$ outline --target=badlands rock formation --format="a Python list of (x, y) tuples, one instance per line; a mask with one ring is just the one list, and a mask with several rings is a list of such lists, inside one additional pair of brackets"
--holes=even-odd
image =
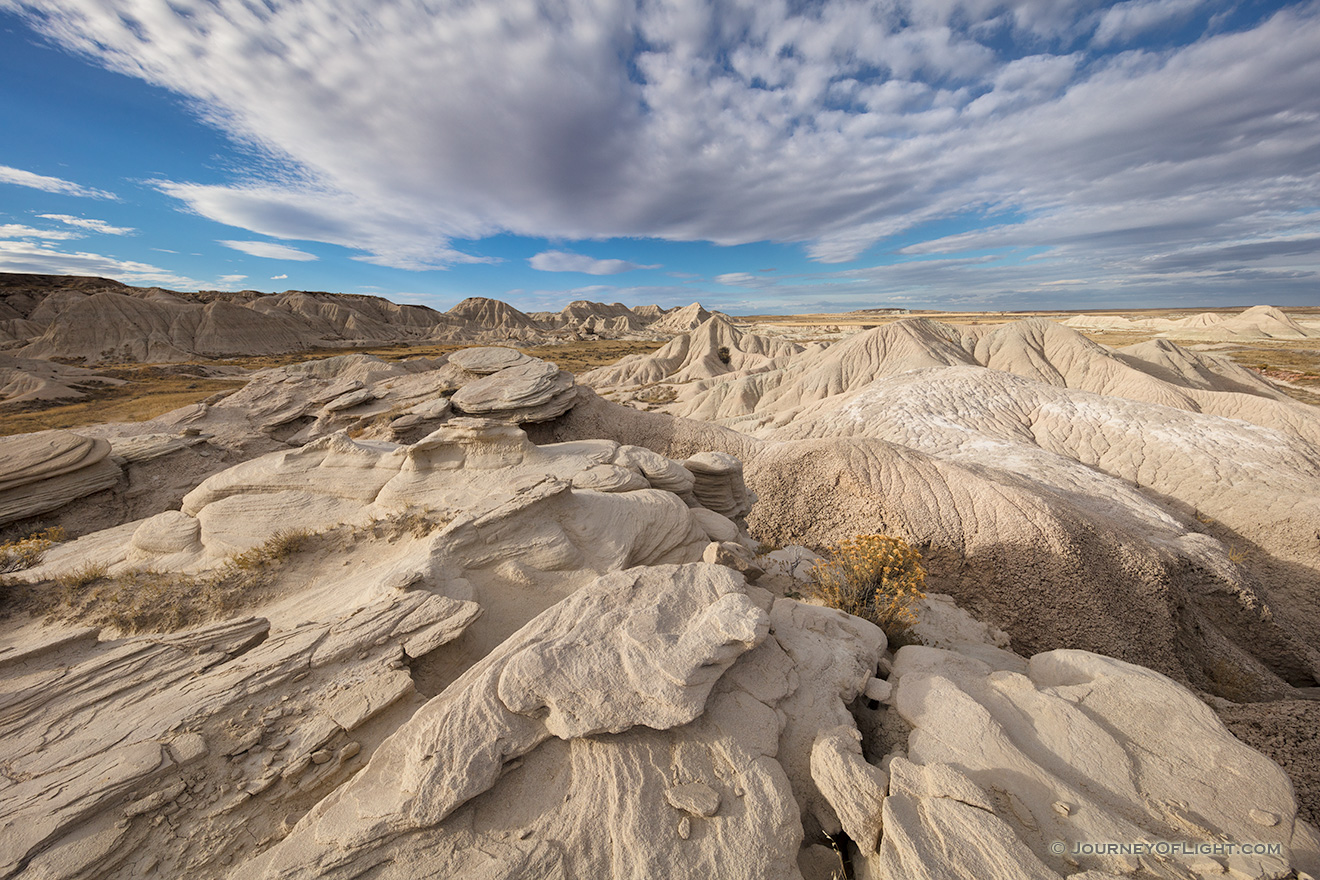
[(572, 331), (581, 336), (596, 336), (604, 338), (657, 338), (660, 334), (648, 327), (666, 313), (655, 306), (634, 309), (620, 303), (604, 304), (587, 301), (574, 301), (559, 312), (535, 312), (530, 316), (545, 326)]
[[(668, 411), (641, 411), (606, 399), (548, 362), (496, 346), (395, 363), (357, 354), (260, 371), (239, 391), (144, 422), (8, 438), (0, 502), (18, 512), (11, 529), (63, 524), (72, 537), (3, 585), (0, 624), (0, 878), (605, 877), (886, 878), (1287, 878), (1320, 873), (1320, 837), (1282, 768), (1234, 737), (1220, 720), (1290, 718), (1318, 674), (1314, 527), (1320, 476), (1316, 416), (1246, 371), (1162, 341), (1115, 352), (1042, 322), (962, 330), (923, 320), (886, 325), (825, 347), (757, 338), (715, 315), (655, 353), (582, 376), (605, 395)], [(898, 648), (872, 623), (802, 600), (814, 550), (845, 536), (881, 530), (921, 545), (931, 574), (911, 643)], [(164, 616), (116, 613), (143, 602), (192, 614), (165, 629)], [(464, 308), (516, 322), (486, 300)], [(748, 531), (789, 546), (764, 554)]]
[(95, 440), (66, 431), (52, 430), (32, 434), (0, 437), (0, 526), (58, 509), (75, 500), (107, 488), (118, 482), (121, 470), (108, 458), (112, 446), (104, 440)]
[(175, 362), (218, 357), (270, 355), (320, 348), (339, 348), (412, 342), (471, 343), (513, 341), (536, 344), (580, 338), (661, 338), (696, 326), (688, 317), (709, 314), (685, 309), (670, 329), (649, 329), (667, 314), (658, 308), (613, 316), (614, 307), (591, 303), (575, 303), (559, 315), (538, 320), (500, 301), (471, 297), (443, 313), (421, 306), (396, 304), (377, 297), (297, 291), (266, 295), (254, 291), (181, 293), (157, 288), (134, 288), (106, 279), (0, 273), (0, 348), (24, 358), (63, 358), (87, 364), (118, 362)]
[(934, 582), (1007, 632), (1027, 651), (1081, 646), (1150, 666), (1210, 690), (1284, 694), (1288, 684), (1311, 686), (1320, 670), (1320, 624), (1314, 599), (1320, 576), (1320, 549), (1314, 533), (1320, 487), (1320, 415), (1227, 361), (1160, 341), (1115, 352), (1045, 320), (964, 329), (916, 318), (862, 332), (833, 345), (749, 361), (743, 370), (719, 364), (718, 350), (725, 347), (732, 360), (773, 345), (717, 320), (660, 351), (587, 373), (582, 380), (619, 399), (670, 400), (661, 410), (725, 426), (760, 439), (761, 446), (734, 450), (748, 460), (748, 482), (761, 497), (750, 522), (762, 538), (819, 547), (864, 532), (894, 532), (925, 548)]
[(1165, 338), (1225, 341), (1260, 339), (1307, 339), (1320, 337), (1320, 326), (1296, 321), (1275, 307), (1262, 305), (1252, 307), (1237, 315), (1224, 315), (1216, 313), (1204, 313), (1183, 318), (1157, 318), (1135, 319), (1114, 315), (1098, 316), (1084, 315), (1069, 319), (1065, 322), (1070, 328), (1151, 333)]

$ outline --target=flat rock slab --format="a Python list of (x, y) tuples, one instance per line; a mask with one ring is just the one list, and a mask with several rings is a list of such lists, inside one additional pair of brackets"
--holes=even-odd
[(510, 418), (516, 421), (544, 421), (566, 412), (575, 400), (574, 380), (571, 374), (559, 370), (557, 366), (544, 361), (534, 360), (529, 363), (505, 369), (465, 385), (450, 398), (454, 408), (465, 413)]
[(511, 367), (526, 365), (538, 361), (535, 358), (512, 349), (501, 347), (474, 347), (460, 350), (449, 355), (449, 362), (471, 373), (486, 375), (496, 373)]

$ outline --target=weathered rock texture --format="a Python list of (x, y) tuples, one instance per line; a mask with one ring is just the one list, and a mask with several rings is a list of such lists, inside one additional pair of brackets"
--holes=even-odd
[(1121, 316), (1079, 316), (1065, 321), (1068, 326), (1081, 329), (1112, 330), (1151, 333), (1167, 338), (1225, 340), (1274, 339), (1305, 339), (1320, 336), (1320, 331), (1297, 322), (1275, 307), (1261, 305), (1252, 307), (1237, 315), (1205, 313), (1184, 318), (1160, 318), (1132, 319)]
[(104, 440), (95, 440), (66, 431), (55, 430), (0, 438), (0, 525), (27, 518), (59, 508), (72, 501), (115, 485), (120, 477), (120, 468), (108, 458), (112, 446)]

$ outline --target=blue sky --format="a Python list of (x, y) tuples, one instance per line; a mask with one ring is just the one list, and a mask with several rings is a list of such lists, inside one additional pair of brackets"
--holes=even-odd
[(527, 310), (556, 309), (575, 299), (678, 305), (695, 301), (737, 313), (823, 311), (876, 307), (1007, 309), (1320, 303), (1320, 5), (1315, 3), (999, 0), (489, 0), (479, 3), (361, 0), (0, 0), (0, 271), (94, 274), (177, 289), (303, 289), (371, 293), (445, 309), (470, 294), (501, 298)]

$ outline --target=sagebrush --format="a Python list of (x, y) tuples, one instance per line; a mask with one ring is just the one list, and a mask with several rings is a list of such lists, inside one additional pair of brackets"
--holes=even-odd
[(12, 573), (33, 567), (40, 562), (45, 552), (56, 543), (62, 542), (65, 538), (65, 530), (60, 527), (53, 527), (18, 540), (0, 544), (0, 574)]
[(828, 549), (827, 556), (812, 568), (809, 594), (827, 605), (876, 623), (891, 637), (904, 635), (916, 621), (915, 604), (924, 597), (925, 573), (920, 553), (901, 538), (875, 534), (856, 536)]

